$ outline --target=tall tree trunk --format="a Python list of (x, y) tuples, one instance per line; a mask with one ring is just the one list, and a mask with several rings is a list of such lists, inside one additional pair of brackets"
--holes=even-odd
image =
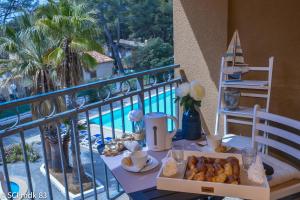
[(119, 52), (119, 48), (117, 44), (113, 41), (113, 38), (111, 33), (108, 27), (105, 19), (102, 13), (102, 11), (99, 16), (100, 24), (102, 24), (107, 41), (108, 45), (109, 43), (109, 48), (110, 48), (112, 53), (112, 57), (113, 57), (115, 61), (115, 65), (116, 65), (120, 73), (124, 73), (124, 70), (122, 62), (120, 56)]
[[(72, 163), (72, 175), (74, 185), (79, 183), (80, 176), (83, 181), (84, 173), (83, 168), (81, 162), (80, 155), (80, 151), (79, 138), (77, 125), (78, 119), (77, 121), (77, 116), (74, 116), (70, 118), (70, 125), (72, 126), (71, 131), (71, 141)], [(76, 73), (80, 73), (80, 66), (76, 66), (79, 64), (78, 59), (78, 58), (73, 55), (71, 51), (70, 46), (71, 40), (67, 39), (66, 39), (63, 46), (64, 52), (66, 56), (66, 57), (63, 63), (63, 67), (64, 75), (66, 76), (64, 81), (65, 87), (68, 87), (76, 85), (79, 81)], [(75, 95), (68, 95), (67, 100), (68, 98), (67, 108), (69, 109), (73, 109), (76, 105), (76, 99)], [(76, 148), (77, 146), (77, 151), (79, 155), (79, 158), (77, 163), (76, 152)], [(79, 170), (79, 175), (78, 173)]]

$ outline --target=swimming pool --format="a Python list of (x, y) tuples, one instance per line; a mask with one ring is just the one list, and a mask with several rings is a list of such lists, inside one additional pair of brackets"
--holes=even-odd
[[(159, 93), (158, 98), (159, 112), (164, 112), (165, 110), (167, 114), (171, 115), (173, 110), (173, 115), (175, 115), (175, 108), (176, 104), (174, 103), (175, 97), (175, 91), (173, 90), (169, 90), (165, 92), (165, 97), (164, 97), (164, 93)], [(114, 122), (115, 129), (122, 131), (122, 115), (121, 108), (117, 108), (113, 110)], [(149, 98), (145, 98), (144, 103), (145, 109), (145, 113), (149, 113), (150, 111), (150, 105), (151, 107), (153, 112), (157, 112), (157, 99), (156, 95), (152, 95), (151, 100), (152, 105), (151, 105), (150, 104), (150, 100)], [(125, 106), (124, 107), (124, 116), (125, 132), (133, 132), (132, 125), (132, 124), (128, 119), (128, 114), (131, 110), (131, 105), (127, 105)], [(102, 117), (103, 126), (107, 128), (112, 128), (111, 115), (110, 111), (107, 113), (103, 114)], [(95, 118), (90, 119), (90, 123), (93, 124), (99, 124), (99, 117), (95, 117)], [(171, 130), (171, 126), (172, 121), (168, 119), (168, 129)], [(138, 109), (138, 104), (136, 101), (133, 105), (133, 109)], [(166, 99), (166, 106), (165, 108), (164, 102), (164, 98), (167, 98)]]
[(20, 186), (16, 183), (11, 181), (10, 184), (10, 186), (13, 198), (15, 198), (20, 191)]

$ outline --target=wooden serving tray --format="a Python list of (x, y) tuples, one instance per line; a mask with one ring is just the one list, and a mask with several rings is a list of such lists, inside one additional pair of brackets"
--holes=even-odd
[[(270, 199), (270, 190), (266, 176), (263, 184), (257, 184), (252, 182), (248, 179), (246, 171), (242, 169), (242, 158), (240, 154), (224, 153), (201, 152), (199, 151), (184, 151), (184, 158), (185, 162), (180, 168), (179, 172), (176, 176), (172, 177), (164, 177), (162, 173), (162, 166), (158, 174), (157, 179), (157, 189), (191, 193), (212, 195), (230, 197), (235, 197), (247, 199), (257, 199), (266, 200)], [(184, 176), (186, 168), (186, 161), (188, 157), (193, 155), (199, 157), (203, 156), (207, 157), (216, 158), (226, 158), (231, 156), (235, 157), (239, 160), (240, 168), (240, 177), (241, 183), (238, 185), (232, 184), (202, 181), (190, 180), (184, 179)], [(171, 155), (169, 151), (167, 156)]]

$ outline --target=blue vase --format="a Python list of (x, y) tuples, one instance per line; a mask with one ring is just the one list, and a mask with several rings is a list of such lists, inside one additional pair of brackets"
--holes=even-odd
[(182, 132), (184, 139), (191, 140), (195, 140), (201, 138), (202, 134), (202, 130), (200, 117), (199, 113), (194, 109), (196, 108), (189, 108), (183, 113), (182, 122)]

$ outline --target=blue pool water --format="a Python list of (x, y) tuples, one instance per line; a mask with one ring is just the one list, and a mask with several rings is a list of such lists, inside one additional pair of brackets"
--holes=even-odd
[[(176, 110), (175, 108), (176, 104), (174, 103), (175, 97), (175, 92), (173, 89), (172, 93), (170, 90), (165, 92), (166, 100), (166, 106), (165, 108), (164, 101), (164, 93), (159, 94), (158, 97), (159, 112), (164, 112), (170, 115), (172, 114), (172, 108), (173, 110), (173, 115), (175, 115)], [(149, 113), (150, 111), (150, 107), (152, 108), (152, 112), (157, 112), (157, 96), (155, 95), (151, 97), (151, 102), (152, 104), (150, 106), (150, 99), (148, 98), (147, 97), (144, 101), (145, 109), (145, 113)], [(121, 130), (122, 132), (122, 113), (121, 108), (118, 108), (113, 111), (115, 129)], [(132, 123), (128, 120), (128, 114), (132, 109), (131, 110), (131, 105), (126, 105), (128, 106), (124, 106), (124, 113), (125, 131), (127, 132), (131, 132), (133, 131), (132, 127)], [(112, 128), (111, 113), (109, 112), (107, 113), (102, 115), (102, 118), (103, 126), (108, 128)], [(93, 118), (89, 121), (93, 124), (99, 124), (99, 117), (95, 117), (97, 118)], [(171, 120), (168, 120), (168, 128), (170, 131), (172, 127), (171, 122)], [(133, 105), (133, 109), (138, 109), (138, 103), (134, 103)]]
[(20, 186), (16, 183), (14, 182), (10, 182), (11, 191), (13, 195), (13, 197), (16, 197), (17, 196), (17, 192), (18, 194), (20, 190)]

